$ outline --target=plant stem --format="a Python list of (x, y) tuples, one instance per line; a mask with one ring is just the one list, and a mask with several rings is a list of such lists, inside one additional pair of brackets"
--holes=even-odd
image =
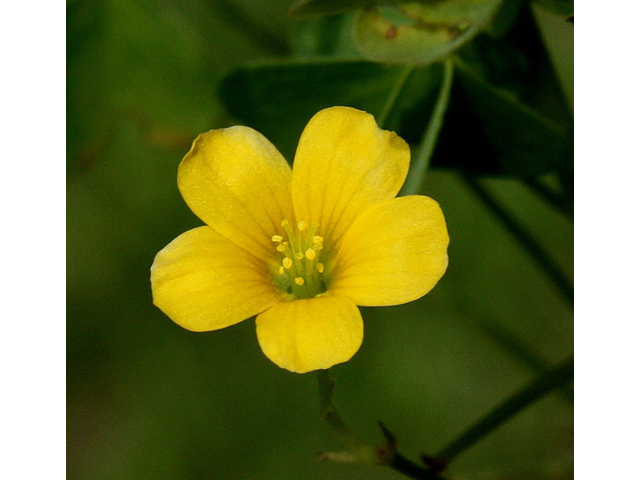
[(573, 378), (574, 365), (572, 357), (537, 379), (510, 397), (484, 417), (467, 429), (463, 434), (448, 445), (436, 455), (436, 458), (449, 462), (483, 438), (494, 431), (508, 420), (528, 406), (556, 388), (563, 386)]
[(570, 282), (557, 264), (550, 256), (534, 239), (531, 233), (511, 215), (479, 184), (477, 180), (467, 175), (463, 175), (463, 179), (468, 186), (516, 238), (544, 271), (556, 286), (570, 306), (573, 306), (573, 288)]
[(383, 129), (393, 108), (410, 75), (414, 70), (416, 66), (410, 65), (404, 67), (401, 71), (397, 80), (393, 86), (391, 91), (385, 103), (381, 112), (378, 116), (377, 121), (378, 125)]
[[(527, 386), (515, 393), (470, 427), (433, 457), (444, 466), (483, 438), (491, 433), (519, 412), (555, 389), (562, 387), (572, 379), (574, 370), (573, 357), (536, 379)], [(386, 446), (374, 446), (362, 442), (353, 435), (340, 416), (333, 402), (334, 381), (330, 378), (328, 370), (318, 370), (318, 379), (322, 417), (333, 429), (349, 451), (349, 457), (351, 461), (385, 465), (411, 478), (426, 480), (444, 480), (435, 470), (424, 467), (411, 461), (396, 451), (395, 440), (389, 432), (382, 428), (388, 441)]]
[[(381, 425), (383, 432), (387, 438), (387, 445), (372, 445), (364, 443), (354, 436), (342, 419), (333, 402), (334, 383), (329, 374), (329, 370), (318, 370), (317, 373), (322, 417), (334, 431), (348, 450), (348, 457), (349, 461), (368, 463), (372, 464), (385, 465), (411, 478), (425, 480), (444, 480), (435, 471), (416, 464), (396, 451), (395, 441), (390, 433)], [(344, 455), (325, 455), (325, 458), (344, 458)]]
[(408, 195), (417, 194), (420, 190), (425, 178), (428, 167), (435, 148), (449, 102), (450, 98), (454, 72), (453, 59), (447, 58), (444, 62), (444, 67), (442, 83), (431, 117), (420, 144), (415, 158), (411, 165), (410, 170), (405, 183), (401, 190), (400, 195)]
[(321, 415), (323, 419), (334, 431), (345, 446), (351, 451), (355, 450), (359, 451), (365, 445), (353, 435), (342, 419), (333, 402), (334, 382), (331, 378), (328, 370), (317, 370), (319, 392), (320, 396), (321, 411)]
[(401, 473), (410, 478), (425, 480), (444, 480), (435, 470), (427, 469), (409, 460), (402, 455), (396, 452), (392, 461), (389, 466), (393, 469)]

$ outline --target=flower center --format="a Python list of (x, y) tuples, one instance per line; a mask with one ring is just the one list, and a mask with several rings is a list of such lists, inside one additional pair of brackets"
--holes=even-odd
[(318, 224), (313, 223), (309, 226), (306, 222), (300, 221), (296, 226), (292, 226), (287, 220), (283, 220), (281, 224), (286, 233), (286, 238), (280, 235), (273, 235), (272, 240), (276, 245), (276, 250), (281, 260), (280, 265), (274, 273), (274, 279), (278, 288), (289, 295), (291, 300), (312, 298), (327, 291), (325, 280), (325, 266), (322, 262), (323, 237), (316, 235)]

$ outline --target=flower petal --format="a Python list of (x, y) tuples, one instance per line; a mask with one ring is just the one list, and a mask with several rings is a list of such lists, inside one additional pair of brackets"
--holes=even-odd
[(265, 264), (208, 227), (204, 226), (183, 233), (158, 253), (151, 268), (151, 281), (154, 303), (175, 322), (188, 330), (197, 331), (217, 330), (232, 325), (259, 313), (282, 300), (282, 296), (271, 283)]
[(372, 207), (357, 219), (346, 234), (336, 260), (331, 284), (329, 290), (332, 294), (349, 297), (356, 305), (369, 306), (386, 306), (402, 304), (420, 298), (432, 289), (443, 275), (448, 265), (447, 250), (449, 239), (443, 214), (437, 202), (426, 196), (406, 196), (393, 199)]
[(281, 303), (259, 315), (256, 320), (258, 340), (263, 351), (267, 357), (279, 366), (293, 372), (304, 373), (314, 370), (325, 369), (348, 360), (357, 352), (363, 340), (363, 324), (361, 315), (357, 307), (349, 299), (330, 296), (322, 296), (314, 298)]
[(318, 234), (325, 238), (325, 249), (336, 249), (340, 239), (357, 216), (370, 206), (396, 196), (406, 177), (410, 160), (410, 150), (406, 142), (392, 132), (380, 130), (371, 114), (347, 107), (333, 107), (318, 112), (310, 121), (303, 132), (296, 152), (293, 170), (292, 189), (293, 200), (298, 220), (320, 224)]
[(199, 135), (189, 152), (181, 162), (178, 173), (178, 185), (184, 199), (193, 212), (212, 228), (225, 237), (260, 258), (267, 261), (273, 258), (275, 251), (270, 240), (272, 236), (282, 231), (280, 224), (283, 218), (292, 218), (290, 186), (291, 180), (291, 169), (276, 148), (261, 134), (248, 127), (236, 126), (230, 128), (215, 130)]

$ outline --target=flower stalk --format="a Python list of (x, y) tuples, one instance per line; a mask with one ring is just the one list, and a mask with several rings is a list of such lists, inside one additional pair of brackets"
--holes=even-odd
[(354, 463), (367, 463), (387, 466), (410, 478), (426, 480), (444, 480), (436, 470), (416, 464), (398, 452), (394, 435), (380, 422), (378, 422), (386, 441), (383, 445), (371, 445), (363, 442), (353, 434), (341, 417), (333, 401), (333, 395), (335, 383), (331, 378), (328, 370), (317, 370), (321, 409), (321, 415), (324, 421), (330, 426), (347, 449), (347, 452), (330, 452), (322, 454), (321, 458), (327, 460)]
[(420, 144), (415, 158), (411, 165), (407, 179), (403, 187), (400, 192), (400, 195), (410, 195), (417, 194), (420, 190), (424, 181), (438, 138), (444, 119), (445, 114), (450, 100), (454, 74), (454, 66), (451, 58), (446, 58), (443, 63), (444, 67), (443, 77), (441, 87), (431, 117)]
[(415, 69), (416, 66), (410, 65), (403, 68), (399, 75), (397, 80), (394, 84), (380, 114), (377, 117), (377, 122), (381, 127), (385, 127), (389, 116), (393, 109), (407, 81), (411, 74)]
[(386, 439), (386, 445), (374, 446), (363, 442), (354, 435), (342, 419), (333, 402), (334, 383), (327, 370), (318, 370), (318, 380), (322, 417), (333, 430), (349, 452), (323, 454), (322, 458), (335, 461), (343, 461), (385, 465), (411, 478), (427, 480), (444, 480), (438, 472), (461, 454), (494, 431), (514, 416), (549, 393), (566, 385), (573, 378), (574, 366), (573, 357), (534, 379), (531, 383), (515, 393), (471, 426), (434, 456), (424, 456), (423, 460), (428, 467), (422, 467), (398, 453), (395, 438), (383, 424), (378, 422)]

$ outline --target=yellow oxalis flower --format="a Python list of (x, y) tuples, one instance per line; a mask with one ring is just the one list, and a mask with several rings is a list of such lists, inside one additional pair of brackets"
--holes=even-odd
[(157, 254), (150, 272), (154, 303), (176, 323), (192, 331), (211, 331), (229, 326), (256, 315), (258, 341), (265, 355), (280, 367), (299, 373), (328, 368), (351, 359), (363, 340), (363, 320), (357, 306), (386, 306), (402, 304), (419, 298), (431, 290), (446, 271), (449, 238), (440, 205), (426, 196), (396, 196), (406, 177), (410, 160), (409, 146), (395, 133), (379, 129), (371, 115), (351, 108), (335, 107), (320, 111), (310, 120), (300, 139), (292, 170), (277, 149), (259, 132), (242, 125), (201, 134), (179, 166), (178, 185), (183, 198), (194, 213), (207, 224), (180, 235)]

